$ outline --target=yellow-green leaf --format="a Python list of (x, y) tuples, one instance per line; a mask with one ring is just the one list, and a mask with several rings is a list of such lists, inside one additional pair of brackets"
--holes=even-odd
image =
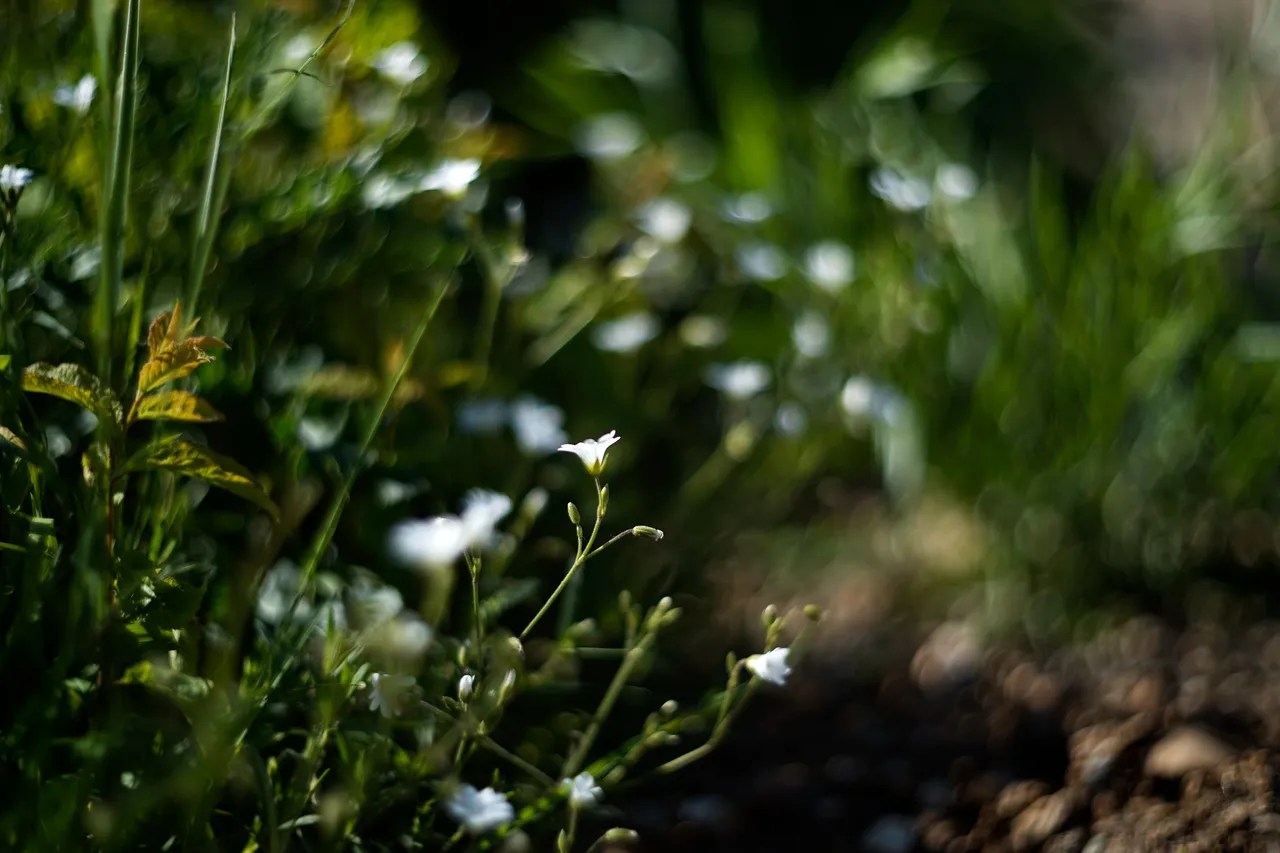
[(24, 368), (21, 384), (24, 390), (58, 397), (76, 403), (92, 412), (100, 419), (118, 426), (123, 420), (122, 410), (113, 393), (91, 374), (78, 365), (67, 363), (56, 365), (37, 363)]
[(199, 366), (215, 360), (203, 350), (189, 341), (184, 341), (172, 344), (166, 343), (159, 352), (145, 363), (140, 372), (138, 386), (140, 392), (145, 393), (170, 382), (186, 377), (195, 371)]
[(0, 354), (0, 370), (4, 370), (7, 369), (12, 359), (10, 355), (4, 354)]
[(279, 518), (278, 509), (252, 474), (236, 462), (205, 447), (171, 436), (153, 443), (141, 451), (126, 464), (124, 471), (147, 469), (164, 470), (197, 479), (251, 501), (264, 509), (275, 519)]
[(13, 446), (25, 456), (26, 446), (20, 438), (8, 428), (0, 426), (0, 442), (6, 443)]
[(138, 419), (147, 420), (160, 420), (165, 419), (189, 422), (210, 422), (222, 420), (223, 416), (206, 401), (193, 393), (180, 390), (161, 391), (144, 397), (139, 402), (134, 416)]

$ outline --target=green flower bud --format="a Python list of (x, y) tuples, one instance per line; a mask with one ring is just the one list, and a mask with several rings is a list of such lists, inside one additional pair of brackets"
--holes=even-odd
[(570, 521), (576, 526), (581, 525), (581, 516), (579, 510), (573, 502), (569, 502), (567, 505), (567, 510)]
[(665, 535), (662, 530), (646, 525), (636, 525), (631, 531), (633, 536), (649, 538), (655, 541), (661, 541)]

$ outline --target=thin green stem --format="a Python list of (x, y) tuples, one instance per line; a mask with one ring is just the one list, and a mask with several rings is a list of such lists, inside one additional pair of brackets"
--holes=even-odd
[(654, 643), (655, 633), (648, 633), (625, 656), (582, 737), (571, 751), (563, 767), (561, 776), (569, 779), (577, 773), (590, 750), (604, 722), (611, 712), (613, 707), (626, 684), (632, 672)]
[(517, 767), (544, 785), (550, 786), (555, 784), (555, 780), (533, 765), (503, 747), (490, 737), (479, 734), (475, 739), (478, 744)]
[[(584, 546), (579, 538), (578, 552), (575, 558), (575, 566), (560, 587), (567, 588), (557, 623), (557, 636), (562, 636), (571, 624), (581, 590), (582, 578), (576, 571), (588, 560), (592, 553), (592, 548), (606, 512), (603, 487), (598, 477), (594, 477), (594, 481), (597, 493), (597, 503), (596, 518), (590, 537)], [(581, 533), (579, 526), (579, 537)]]
[(231, 18), (222, 92), (214, 135), (207, 166), (205, 183), (196, 224), (188, 283), (187, 306), (191, 316), (196, 315), (204, 277), (218, 224), (218, 217), (213, 215), (215, 197), (220, 205), (225, 194), (226, 181), (219, 182), (219, 165), (222, 149), (228, 104), (230, 98), (233, 63), (237, 45), (236, 28), (236, 17), (233, 13)]

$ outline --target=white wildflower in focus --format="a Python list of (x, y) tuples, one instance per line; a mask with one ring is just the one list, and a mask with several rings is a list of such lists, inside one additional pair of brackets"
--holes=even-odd
[(425, 74), (428, 68), (428, 63), (414, 43), (407, 41), (401, 41), (385, 49), (379, 53), (372, 64), (384, 77), (400, 86), (407, 86)]
[(932, 193), (928, 184), (916, 178), (904, 177), (891, 169), (882, 167), (874, 172), (869, 179), (869, 185), (872, 193), (900, 211), (909, 212), (920, 210), (929, 203)]
[(942, 195), (957, 201), (964, 201), (973, 197), (978, 190), (978, 179), (973, 170), (966, 165), (954, 163), (947, 163), (938, 167), (935, 177), (935, 183), (938, 190)]
[(793, 343), (798, 353), (806, 358), (815, 359), (825, 355), (829, 347), (831, 334), (830, 329), (824, 317), (815, 312), (807, 312), (796, 320), (792, 332)]
[(340, 436), (345, 425), (345, 420), (328, 421), (313, 417), (303, 417), (298, 423), (296, 435), (301, 444), (309, 451), (317, 452), (329, 449), (335, 444)]
[(855, 265), (853, 251), (846, 245), (837, 241), (822, 241), (810, 247), (806, 252), (804, 258), (804, 268), (806, 276), (822, 290), (833, 293), (845, 288), (854, 279)]
[(741, 360), (733, 363), (712, 365), (707, 372), (706, 383), (731, 399), (740, 401), (752, 398), (770, 386), (771, 380), (771, 373), (765, 365), (759, 362), (747, 360)]
[(780, 432), (789, 437), (794, 437), (803, 433), (808, 424), (808, 417), (804, 409), (798, 404), (794, 402), (786, 402), (779, 406), (775, 416), (775, 425)]
[(574, 453), (582, 462), (588, 473), (594, 477), (599, 476), (604, 470), (607, 460), (607, 453), (610, 447), (621, 439), (612, 430), (597, 439), (588, 439), (572, 444), (562, 444), (557, 451)]
[(351, 587), (351, 597), (353, 614), (359, 623), (366, 628), (379, 626), (387, 623), (396, 618), (404, 609), (403, 597), (396, 588), (388, 586), (373, 586), (364, 582)]
[(858, 375), (850, 378), (843, 386), (840, 397), (840, 403), (843, 410), (852, 417), (865, 417), (871, 413), (877, 397), (877, 386), (868, 377)]
[(87, 74), (74, 84), (67, 84), (58, 86), (53, 97), (55, 104), (68, 108), (81, 115), (87, 113), (91, 106), (97, 89), (97, 81), (93, 76)]
[(377, 174), (368, 178), (363, 184), (361, 190), (361, 198), (367, 208), (376, 209), (392, 207), (404, 201), (417, 190), (416, 184), (400, 177), (383, 174)]
[(576, 809), (593, 806), (598, 803), (603, 796), (603, 791), (591, 774), (584, 771), (571, 779), (567, 778), (562, 781), (561, 786), (567, 792), (570, 805)]
[(627, 113), (610, 113), (591, 118), (576, 132), (576, 141), (579, 151), (590, 159), (611, 160), (623, 158), (635, 152), (644, 141), (644, 133), (637, 121)]
[(638, 212), (637, 219), (640, 228), (658, 240), (668, 243), (677, 243), (687, 234), (692, 218), (691, 210), (684, 204), (671, 198), (658, 198), (649, 202)]
[(456, 198), (465, 194), (468, 188), (480, 175), (481, 161), (470, 157), (469, 159), (447, 159), (437, 165), (421, 179), (417, 189), (424, 191), (439, 191), (448, 196)]
[(522, 452), (528, 455), (538, 455), (555, 451), (568, 437), (562, 427), (565, 415), (560, 408), (527, 396), (523, 396), (514, 400), (510, 408), (510, 420), (517, 444)]
[(493, 433), (506, 424), (508, 419), (508, 408), (505, 402), (497, 399), (481, 399), (463, 402), (458, 408), (457, 419), (460, 430), (467, 433)]
[(444, 803), (445, 810), (449, 816), (473, 835), (483, 834), (499, 827), (513, 820), (515, 816), (514, 809), (503, 795), (490, 788), (479, 790), (470, 785), (463, 784)]
[(446, 515), (423, 520), (402, 521), (393, 527), (389, 536), (388, 549), (393, 559), (405, 564), (424, 567), (446, 566), (458, 559), (469, 545), (466, 526), (461, 518), (453, 515)]
[(465, 674), (459, 678), (457, 689), (457, 694), (460, 701), (465, 703), (469, 700), (474, 691), (474, 675), (470, 674)]
[(370, 709), (382, 713), (382, 716), (389, 719), (396, 716), (407, 692), (415, 685), (412, 677), (407, 675), (395, 675), (374, 673), (370, 679)]
[(277, 624), (285, 615), (300, 589), (302, 574), (291, 561), (281, 560), (267, 572), (260, 586), (256, 608), (257, 617), (270, 624)]
[(744, 276), (751, 280), (761, 282), (775, 281), (783, 276), (787, 269), (787, 259), (780, 249), (768, 243), (752, 243), (741, 245), (736, 252), (736, 261)]
[(762, 680), (782, 687), (791, 673), (791, 669), (787, 663), (789, 649), (781, 646), (761, 655), (750, 656), (746, 661), (746, 666), (754, 675)]
[(764, 193), (752, 192), (729, 198), (722, 203), (721, 212), (726, 220), (743, 224), (756, 224), (764, 221), (772, 215), (773, 209)]
[(597, 324), (592, 331), (592, 342), (598, 349), (608, 352), (624, 353), (633, 352), (656, 337), (659, 331), (659, 322), (653, 314), (646, 312), (635, 312), (610, 321)]
[(728, 332), (725, 323), (717, 317), (710, 315), (694, 315), (689, 317), (680, 325), (679, 332), (680, 338), (687, 346), (703, 349), (713, 348), (720, 345), (726, 340)]
[(24, 188), (33, 180), (34, 172), (30, 169), (8, 164), (0, 167), (0, 191), (11, 191)]

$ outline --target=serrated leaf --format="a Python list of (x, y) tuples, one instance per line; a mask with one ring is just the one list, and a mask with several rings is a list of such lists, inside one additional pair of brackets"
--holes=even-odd
[(101, 420), (118, 425), (123, 421), (123, 412), (113, 393), (94, 376), (78, 365), (67, 363), (56, 365), (39, 363), (30, 365), (23, 370), (21, 386), (28, 392), (46, 394), (73, 402), (89, 410)]
[(125, 471), (148, 469), (164, 470), (197, 479), (251, 501), (265, 510), (275, 519), (280, 518), (278, 509), (252, 474), (236, 462), (205, 447), (171, 436), (149, 445), (126, 464)]
[(179, 390), (173, 390), (155, 393), (142, 398), (139, 402), (134, 417), (143, 420), (160, 420), (165, 419), (189, 422), (210, 422), (222, 420), (223, 416), (204, 399), (190, 392)]
[(145, 393), (168, 383), (188, 376), (201, 366), (216, 359), (187, 339), (177, 343), (165, 343), (157, 354), (144, 364), (139, 374), (138, 389), (140, 393)]

